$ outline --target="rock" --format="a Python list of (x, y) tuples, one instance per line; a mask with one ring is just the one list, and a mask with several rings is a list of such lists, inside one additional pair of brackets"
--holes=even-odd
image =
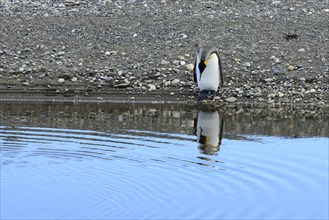
[(278, 92), (277, 96), (278, 94), (278, 98), (279, 96), (280, 98), (284, 96), (285, 95), (281, 92)]
[(173, 85), (176, 85), (180, 83), (180, 80), (179, 79), (175, 79), (171, 81), (172, 86)]
[(251, 87), (249, 85), (245, 84), (243, 86), (246, 90), (250, 90)]
[(272, 59), (274, 63), (280, 63), (280, 59), (274, 56), (271, 56), (270, 59)]
[(149, 91), (155, 91), (156, 90), (156, 86), (153, 84), (148, 84), (149, 88), (148, 92)]
[(278, 75), (280, 72), (281, 71), (277, 68), (272, 68), (270, 71), (270, 73), (274, 75)]
[(236, 98), (234, 97), (228, 97), (230, 98), (226, 98), (225, 100), (230, 103), (234, 103), (236, 100)]
[(24, 86), (28, 86), (29, 84), (29, 82), (27, 81), (25, 82), (23, 82), (22, 85)]
[(41, 73), (37, 76), (41, 79), (42, 79), (46, 77), (46, 74), (45, 73)]
[(306, 92), (308, 93), (315, 93), (317, 91), (315, 89), (311, 89)]
[(188, 70), (188, 71), (192, 72), (194, 69), (194, 65), (192, 64), (187, 64), (186, 66)]
[(170, 62), (165, 60), (161, 60), (160, 64), (162, 65), (166, 65), (170, 64)]
[(250, 62), (246, 62), (242, 64), (242, 67), (248, 68), (251, 67), (251, 63)]
[(128, 87), (130, 83), (119, 83), (121, 84), (116, 84), (112, 87), (117, 88), (124, 88)]
[(57, 53), (57, 56), (61, 56), (65, 55), (65, 52), (63, 51), (61, 51)]
[(65, 79), (64, 78), (60, 78), (59, 77), (58, 82), (61, 83), (65, 82)]
[(106, 51), (105, 54), (106, 55), (108, 56), (117, 54), (119, 52), (115, 51)]
[(186, 34), (181, 34), (183, 40), (184, 39), (188, 37)]
[(105, 81), (106, 82), (111, 82), (113, 79), (114, 78), (110, 76), (106, 76), (103, 78)]
[(77, 77), (72, 77), (71, 80), (72, 82), (76, 82), (77, 81)]
[(181, 59), (180, 64), (181, 66), (185, 66), (186, 65), (186, 61), (182, 60)]
[(261, 97), (262, 95), (262, 93), (261, 92), (258, 92), (254, 93), (254, 96), (257, 97)]
[(287, 71), (292, 71), (296, 68), (292, 65), (289, 65), (287, 69), (289, 70)]
[(32, 50), (29, 48), (25, 48), (20, 51), (23, 53), (30, 52)]
[(269, 93), (267, 97), (270, 98), (275, 98), (276, 96), (276, 94), (272, 93), (270, 95)]
[(270, 4), (277, 6), (278, 5), (282, 3), (279, 1), (274, 1)]
[(268, 78), (264, 79), (264, 82), (272, 82), (276, 79), (272, 78)]

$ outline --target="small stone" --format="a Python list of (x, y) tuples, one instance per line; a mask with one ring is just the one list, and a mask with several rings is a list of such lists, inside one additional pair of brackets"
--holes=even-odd
[(275, 62), (273, 63), (279, 63), (280, 61), (280, 59), (274, 56), (272, 56), (269, 58)]
[(176, 65), (180, 64), (179, 63), (179, 60), (173, 60), (173, 64)]
[(59, 77), (58, 82), (61, 83), (65, 82), (65, 79), (64, 78), (60, 78)]
[(41, 73), (41, 75), (40, 73), (38, 77), (41, 79), (45, 78), (46, 76), (46, 74), (45, 73)]
[(32, 50), (29, 48), (25, 48), (21, 50), (21, 52), (26, 53), (26, 52), (30, 52)]
[(108, 51), (106, 51), (105, 54), (106, 55), (108, 56), (112, 54)]
[(261, 92), (257, 92), (253, 95), (256, 97), (261, 97), (262, 95), (262, 93)]
[(280, 98), (284, 96), (284, 93), (280, 92), (278, 92), (278, 97), (280, 97)]
[(310, 93), (315, 93), (317, 91), (315, 89), (311, 89), (307, 92)]
[(303, 48), (301, 48), (297, 51), (301, 52), (305, 52), (305, 49)]
[(179, 79), (175, 79), (171, 81), (172, 86), (173, 85), (176, 85), (181, 82), (180, 81)]
[(276, 6), (280, 4), (282, 2), (278, 1), (273, 1), (271, 4)]
[(234, 97), (228, 97), (230, 98), (226, 98), (225, 100), (230, 103), (232, 103), (236, 101), (236, 98)]
[(267, 97), (269, 98), (273, 98), (277, 95), (273, 93), (270, 94), (269, 93)]
[(251, 63), (250, 62), (246, 62), (242, 64), (242, 67), (248, 68), (251, 67)]
[(23, 82), (22, 85), (24, 86), (28, 86), (29, 84), (29, 82), (25, 81), (27, 82)]
[(149, 90), (147, 91), (155, 91), (156, 90), (156, 86), (153, 84), (149, 84), (148, 87), (149, 85)]
[(246, 90), (250, 90), (251, 87), (249, 85), (245, 84), (243, 86)]
[(287, 69), (289, 70), (287, 71), (293, 71), (294, 70), (294, 66), (293, 65), (289, 65)]
[(167, 65), (171, 62), (165, 60), (161, 60), (160, 64), (163, 65)]
[(65, 52), (63, 51), (61, 51), (57, 53), (57, 56), (61, 56), (65, 55)]
[(263, 80), (266, 82), (270, 82), (274, 81), (274, 78), (267, 78)]
[(172, 96), (176, 93), (173, 92), (171, 92), (170, 95)]
[(270, 71), (270, 73), (274, 75), (278, 75), (280, 72), (281, 71), (277, 68), (272, 68)]
[(77, 77), (72, 77), (71, 80), (72, 82), (76, 82), (77, 81)]
[(194, 69), (194, 65), (192, 64), (187, 64), (186, 66), (188, 70), (188, 71), (192, 72)]
[(270, 104), (271, 104), (275, 102), (273, 99), (270, 99), (266, 102)]
[(105, 76), (103, 79), (107, 82), (111, 82), (113, 79), (113, 77), (109, 76)]
[(186, 61), (182, 60), (181, 59), (180, 64), (181, 66), (185, 66), (186, 65)]

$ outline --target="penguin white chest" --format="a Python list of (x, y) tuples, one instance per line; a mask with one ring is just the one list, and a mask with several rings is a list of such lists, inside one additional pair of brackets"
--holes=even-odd
[(215, 91), (217, 92), (220, 82), (220, 73), (219, 60), (218, 58), (214, 53), (211, 58), (207, 61), (207, 64), (205, 68), (202, 73), (200, 73), (198, 80), (198, 86), (200, 90), (210, 90)]

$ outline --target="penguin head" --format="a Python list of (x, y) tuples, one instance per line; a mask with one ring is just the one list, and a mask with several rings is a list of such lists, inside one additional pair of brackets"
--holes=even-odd
[(215, 47), (209, 46), (203, 46), (198, 48), (197, 57), (196, 59), (197, 69), (198, 67), (201, 74), (204, 71), (208, 64), (209, 60), (213, 59), (214, 57), (218, 57), (218, 51)]
[(198, 142), (203, 145), (207, 144), (207, 143), (209, 139), (208, 137), (201, 134), (200, 135)]

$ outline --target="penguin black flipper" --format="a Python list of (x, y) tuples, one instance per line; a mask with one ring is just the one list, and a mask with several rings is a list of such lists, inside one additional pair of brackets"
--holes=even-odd
[(223, 85), (224, 81), (223, 73), (221, 59), (218, 52), (216, 52), (218, 58), (218, 62), (220, 73), (220, 82), (221, 80), (220, 84)]
[(193, 70), (193, 72), (194, 82), (197, 83), (197, 74), (196, 73), (197, 63), (195, 59), (195, 64)]

